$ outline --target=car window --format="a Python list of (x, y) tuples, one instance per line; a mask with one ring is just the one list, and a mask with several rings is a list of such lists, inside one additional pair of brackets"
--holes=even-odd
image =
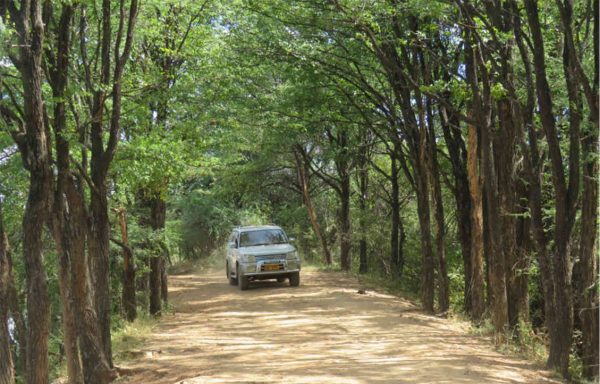
[(269, 229), (265, 230), (258, 230), (242, 232), (240, 235), (240, 246), (243, 247), (264, 245), (281, 244), (288, 242), (285, 234), (282, 230), (278, 229)]
[(228, 239), (228, 243), (234, 243), (233, 249), (234, 248), (238, 248), (238, 240), (237, 231), (236, 233), (235, 231), (231, 233)]

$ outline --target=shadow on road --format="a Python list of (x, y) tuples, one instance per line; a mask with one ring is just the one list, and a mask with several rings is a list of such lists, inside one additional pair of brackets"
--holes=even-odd
[(301, 287), (291, 288), (287, 282), (263, 281), (252, 282), (250, 290), (241, 291), (235, 286), (231, 286), (220, 271), (197, 275), (191, 274), (172, 277), (172, 297), (177, 313), (163, 319), (147, 346), (148, 356), (131, 362), (128, 367), (134, 374), (121, 380), (128, 383), (259, 383), (267, 382), (302, 383), (532, 383), (555, 382), (525, 361), (508, 358), (492, 351), (488, 341), (468, 334), (458, 324), (421, 313), (409, 302), (393, 296), (371, 292), (359, 296), (355, 281), (339, 273), (303, 272)]

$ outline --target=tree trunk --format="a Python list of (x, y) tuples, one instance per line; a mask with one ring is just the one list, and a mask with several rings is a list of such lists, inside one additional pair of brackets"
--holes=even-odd
[(319, 240), (323, 251), (325, 263), (328, 265), (332, 265), (332, 259), (326, 237), (319, 224), (310, 193), (309, 181), (306, 163), (302, 155), (301, 155), (296, 151), (304, 151), (301, 147), (294, 152), (299, 182), (302, 190), (303, 200), (307, 210), (313, 231)]
[(67, 372), (69, 384), (83, 383), (83, 375), (77, 340), (76, 320), (74, 314), (74, 305), (70, 283), (70, 274), (71, 270), (69, 253), (65, 251), (59, 243), (57, 243), (57, 250), (59, 254), (59, 293), (61, 301), (62, 320), (63, 330), (63, 342), (67, 363)]
[(13, 384), (15, 381), (15, 373), (12, 353), (11, 348), (11, 340), (8, 327), (9, 311), (8, 305), (9, 301), (10, 287), (12, 283), (12, 266), (10, 252), (10, 248), (7, 235), (4, 229), (2, 211), (2, 202), (0, 199), (0, 384)]
[(434, 262), (432, 241), (429, 200), (428, 195), (429, 187), (428, 185), (426, 165), (427, 149), (426, 138), (427, 132), (420, 130), (419, 135), (421, 136), (419, 145), (417, 149), (418, 159), (414, 164), (414, 173), (416, 182), (417, 204), (417, 211), (418, 215), (421, 239), (422, 266), (421, 297), (423, 308), (427, 313), (434, 313), (434, 288), (435, 284), (434, 277)]
[(359, 223), (360, 230), (359, 249), (359, 273), (363, 274), (368, 272), (368, 252), (367, 235), (368, 231), (367, 224), (367, 216), (368, 212), (367, 208), (368, 200), (369, 178), (369, 172), (367, 166), (366, 146), (360, 154), (360, 161), (358, 173), (359, 194), (360, 192), (359, 201), (360, 216)]
[(56, 150), (57, 155), (56, 160), (58, 174), (54, 199), (52, 224), (51, 226), (59, 259), (59, 293), (61, 302), (63, 333), (63, 342), (67, 363), (67, 372), (69, 384), (83, 383), (83, 374), (77, 338), (77, 331), (72, 288), (71, 283), (71, 254), (69, 233), (65, 227), (66, 223), (69, 219), (69, 211), (66, 205), (64, 189), (69, 177), (69, 159), (70, 151), (68, 142), (64, 137), (66, 126), (66, 111), (65, 90), (67, 86), (67, 76), (69, 68), (70, 34), (70, 28), (74, 10), (72, 6), (66, 4), (62, 9), (60, 20), (56, 33), (57, 45), (55, 58), (49, 51), (47, 60), (51, 63), (49, 81), (52, 88), (52, 94), (55, 100), (53, 122)]
[[(577, 314), (580, 320), (583, 340), (582, 350), (583, 376), (591, 381), (597, 380), (599, 373), (599, 321), (598, 274), (598, 261), (597, 257), (598, 247), (598, 174), (599, 163), (594, 156), (598, 151), (598, 117), (591, 112), (590, 121), (594, 122), (582, 141), (582, 154), (585, 161), (583, 165), (583, 188), (581, 202), (581, 236), (579, 253), (581, 275), (579, 276), (577, 296), (578, 302), (578, 309)], [(594, 68), (593, 93), (598, 104), (598, 85), (600, 73), (600, 34), (599, 0), (594, 0), (593, 4), (594, 10)]]
[(471, 245), (470, 249), (471, 261), (471, 281), (465, 281), (465, 284), (469, 284), (472, 299), (471, 308), (472, 318), (477, 322), (481, 320), (485, 309), (484, 286), (484, 266), (483, 211), (483, 202), (480, 183), (480, 174), (478, 162), (478, 136), (477, 127), (472, 124), (468, 124), (468, 165), (469, 187), (471, 202)]
[(167, 261), (169, 261), (169, 255), (168, 250), (165, 245), (163, 256), (161, 259), (160, 272), (161, 270), (161, 297), (162, 301), (166, 304), (168, 303), (168, 274)]
[[(470, 204), (471, 226), (470, 230), (471, 240), (470, 249), (471, 263), (471, 281), (465, 281), (469, 286), (469, 290), (471, 294), (471, 316), (476, 323), (481, 321), (485, 310), (484, 261), (484, 227), (483, 214), (482, 171), (479, 163), (480, 151), (480, 129), (472, 122), (468, 122), (467, 127), (467, 171), (470, 196)], [(466, 76), (472, 90), (476, 90), (478, 86), (477, 69), (473, 48), (474, 42), (469, 32), (465, 38)], [(479, 107), (479, 102), (476, 94), (473, 94), (468, 113), (470, 119), (474, 120)]]
[(86, 254), (86, 235), (87, 231), (86, 224), (87, 217), (84, 200), (83, 192), (75, 183), (74, 179), (69, 176), (63, 182), (66, 198), (66, 208), (64, 212), (68, 212), (67, 218), (64, 222), (62, 237), (65, 249), (71, 257), (71, 289), (73, 297), (78, 338), (83, 366), (83, 374), (85, 383), (108, 383), (116, 377), (116, 372), (112, 370), (104, 348), (97, 315), (94, 308), (91, 289), (92, 283), (89, 278), (88, 261)]
[[(41, 133), (35, 140), (40, 151), (34, 161), (38, 161), (39, 167), (31, 168), (30, 179), (30, 188), (23, 220), (23, 248), (27, 285), (28, 340), (27, 345), (28, 358), (27, 371), (27, 383), (46, 383), (48, 379), (48, 345), (50, 314), (50, 306), (48, 293), (47, 278), (43, 263), (43, 230), (45, 221), (48, 216), (51, 173), (47, 163), (48, 157), (45, 134)], [(41, 120), (41, 103), (40, 106), (40, 126), (44, 129)]]
[[(152, 256), (150, 260), (150, 313), (153, 315), (160, 315), (162, 308), (161, 292), (162, 274), (162, 270), (164, 267), (162, 247), (161, 248), (161, 252), (157, 255)], [(151, 217), (150, 224), (153, 230), (156, 231), (164, 230), (166, 215), (166, 203), (159, 195), (150, 199)]]
[(89, 234), (89, 258), (93, 279), (93, 291), (94, 304), (97, 317), (99, 334), (103, 350), (111, 368), (112, 366), (112, 351), (110, 329), (111, 331), (111, 305), (109, 248), (110, 224), (107, 210), (108, 206), (106, 180), (105, 173), (101, 170), (102, 166), (99, 158), (92, 156), (92, 179), (96, 188), (96, 193), (92, 193), (91, 200), (91, 214)]
[(126, 319), (131, 322), (135, 320), (137, 316), (137, 308), (135, 286), (135, 267), (132, 250), (129, 246), (127, 225), (126, 218), (126, 213), (124, 208), (117, 209), (121, 234), (121, 240), (123, 244), (123, 283), (122, 302), (124, 314)]
[[(90, 132), (91, 150), (91, 177), (95, 190), (91, 195), (90, 208), (91, 217), (89, 231), (89, 242), (90, 258), (94, 279), (94, 304), (96, 309), (103, 350), (110, 367), (112, 367), (111, 320), (110, 269), (109, 256), (110, 226), (108, 210), (107, 178), (110, 165), (113, 159), (121, 134), (121, 104), (122, 94), (121, 89), (124, 66), (129, 58), (134, 37), (134, 32), (138, 9), (138, 0), (131, 0), (127, 14), (123, 3), (121, 3), (119, 15), (119, 26), (115, 35), (111, 30), (112, 20), (111, 0), (102, 0), (99, 43), (100, 64), (97, 68), (100, 76), (99, 80), (100, 86), (87, 90), (93, 94), (90, 110), (91, 116)], [(106, 102), (108, 98), (107, 92), (110, 87), (111, 104), (110, 109), (110, 121), (106, 122), (104, 113), (107, 108)], [(87, 78), (87, 82), (96, 84), (98, 79)], [(111, 65), (114, 66), (111, 79)], [(110, 47), (114, 41), (114, 50)], [(111, 61), (111, 50), (114, 57)]]
[(401, 223), (400, 206), (400, 198), (399, 175), (397, 160), (395, 156), (390, 156), (391, 164), (391, 171), (390, 180), (392, 188), (390, 197), (391, 213), (391, 224), (390, 247), (390, 263), (393, 277), (398, 279), (402, 277), (404, 264), (403, 256), (400, 249), (400, 227)]
[[(573, 302), (571, 280), (571, 264), (569, 252), (572, 238), (572, 230), (576, 214), (576, 207), (579, 190), (579, 154), (580, 137), (579, 128), (581, 116), (579, 89), (580, 84), (574, 71), (576, 55), (568, 41), (568, 34), (571, 30), (570, 22), (563, 21), (563, 31), (565, 35), (565, 43), (563, 57), (564, 72), (570, 104), (569, 113), (569, 155), (568, 163), (569, 179), (566, 178), (559, 134), (556, 125), (551, 93), (547, 78), (543, 37), (539, 19), (537, 4), (534, 0), (525, 0), (525, 8), (529, 23), (533, 48), (533, 59), (535, 74), (535, 83), (541, 124), (546, 138), (552, 174), (552, 182), (555, 194), (555, 205), (553, 243), (550, 253), (551, 257), (547, 263), (550, 268), (553, 291), (548, 291), (554, 318), (549, 320), (550, 349), (547, 366), (560, 371), (563, 376), (569, 377), (569, 358), (572, 344), (573, 328)], [(589, 105), (592, 109), (598, 105)]]
[(346, 173), (342, 173), (340, 176), (340, 185), (341, 189), (340, 198), (339, 219), (340, 227), (340, 261), (342, 270), (349, 271), (351, 267), (351, 236), (350, 232), (351, 228), (350, 215), (350, 176)]
[(598, 286), (597, 236), (598, 224), (598, 163), (592, 156), (598, 147), (597, 127), (593, 127), (585, 138), (583, 144), (584, 153), (588, 153), (591, 159), (584, 164), (583, 171), (584, 180), (581, 201), (581, 234), (579, 250), (579, 262), (577, 266), (576, 284), (576, 298), (577, 304), (576, 313), (580, 321), (583, 341), (581, 352), (584, 376), (591, 381), (598, 376), (599, 347)]
[(469, 189), (469, 180), (467, 176), (467, 154), (464, 141), (463, 141), (460, 130), (460, 122), (455, 114), (451, 114), (442, 106), (440, 110), (442, 128), (452, 167), (452, 173), (454, 177), (455, 184), (453, 189), (453, 193), (455, 200), (458, 224), (457, 222), (458, 237), (460, 244), (463, 261), (464, 281), (463, 302), (464, 309), (467, 314), (471, 313), (472, 306), (471, 287), (472, 278), (471, 255), (471, 201)]
[[(491, 296), (491, 310), (492, 322), (495, 329), (497, 341), (501, 341), (508, 325), (507, 292), (506, 289), (506, 268), (504, 260), (504, 254), (500, 247), (500, 237), (502, 228), (500, 224), (500, 215), (498, 203), (498, 187), (494, 161), (492, 155), (491, 126), (491, 111), (487, 111), (488, 107), (484, 107), (483, 120), (483, 127), (481, 131), (481, 147), (482, 167), (484, 175), (484, 188), (487, 219), (485, 227), (488, 233), (489, 243), (488, 263), (489, 271), (489, 280)], [(492, 100), (484, 96), (484, 100)]]
[(20, 68), (23, 84), (23, 99), (24, 119), (27, 126), (25, 152), (21, 152), (24, 163), (29, 171), (29, 191), (23, 219), (23, 255), (27, 288), (27, 357), (26, 380), (29, 384), (48, 383), (48, 345), (50, 318), (50, 305), (46, 275), (43, 260), (43, 241), (44, 225), (48, 222), (51, 202), (52, 178), (51, 162), (49, 148), (48, 128), (44, 122), (44, 105), (42, 93), (43, 75), (42, 63), (43, 33), (44, 33), (41, 2), (33, 0), (30, 5), (28, 14), (16, 16), (21, 17), (29, 31), (21, 30), (19, 34), (21, 39), (21, 64)]
[[(530, 266), (529, 257), (532, 252), (531, 235), (531, 219), (524, 216), (528, 213), (524, 207), (515, 212), (520, 215), (515, 221), (516, 226), (515, 231), (515, 252), (512, 254), (505, 254), (507, 258), (508, 308), (509, 324), (512, 329), (518, 329), (519, 322), (529, 322), (529, 278), (528, 271)], [(528, 192), (523, 182), (516, 181), (518, 192), (517, 194), (524, 202), (527, 198)]]
[(13, 276), (9, 275), (10, 279), (8, 287), (8, 297), (7, 306), (9, 310), (9, 315), (13, 320), (15, 326), (13, 330), (13, 334), (17, 342), (15, 352), (18, 358), (13, 361), (16, 372), (27, 372), (27, 355), (26, 351), (27, 345), (27, 332), (23, 314), (22, 314), (20, 306), (19, 299)]
[(433, 115), (431, 107), (431, 102), (428, 97), (426, 102), (428, 138), (429, 160), (429, 171), (431, 186), (431, 197), (433, 205), (436, 227), (436, 255), (438, 275), (438, 298), (439, 312), (446, 313), (449, 308), (449, 281), (445, 249), (445, 218), (443, 206), (443, 200), (440, 179), (435, 132), (433, 122)]

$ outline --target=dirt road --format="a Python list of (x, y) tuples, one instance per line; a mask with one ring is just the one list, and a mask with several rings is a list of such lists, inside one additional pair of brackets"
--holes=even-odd
[(489, 341), (467, 334), (464, 325), (420, 313), (413, 304), (397, 297), (371, 292), (362, 295), (357, 293), (357, 282), (338, 273), (303, 272), (301, 287), (291, 289), (287, 283), (263, 282), (254, 283), (248, 291), (242, 291), (228, 284), (222, 271), (171, 276), (171, 298), (176, 308), (175, 315), (165, 316), (145, 347), (143, 357), (125, 364), (132, 374), (119, 380), (124, 383), (330, 383), (559, 383), (525, 361), (506, 357), (493, 351)]

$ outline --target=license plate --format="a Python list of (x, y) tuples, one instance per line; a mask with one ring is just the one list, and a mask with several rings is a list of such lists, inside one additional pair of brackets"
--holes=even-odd
[(265, 264), (264, 266), (264, 270), (267, 271), (271, 271), (280, 270), (281, 268), (282, 267), (278, 264)]

